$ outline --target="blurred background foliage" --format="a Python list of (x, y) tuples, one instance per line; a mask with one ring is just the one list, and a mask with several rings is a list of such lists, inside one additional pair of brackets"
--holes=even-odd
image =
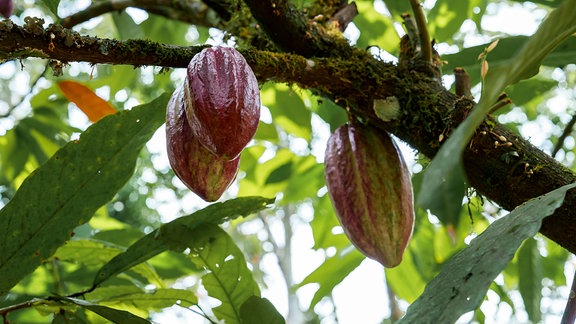
[[(242, 156), (239, 177), (223, 199), (240, 196), (276, 197), (275, 207), (222, 225), (242, 251), (261, 290), (290, 323), (350, 323), (353, 318), (365, 323), (394, 322), (423, 291), (426, 284), (441, 270), (442, 264), (505, 212), (470, 189), (457, 227), (444, 227), (436, 216), (418, 209), (414, 234), (400, 267), (383, 270), (376, 262), (366, 259), (351, 246), (339, 225), (327, 195), (323, 171), (324, 147), (330, 132), (347, 120), (346, 113), (327, 99), (320, 98), (298, 87), (268, 82), (261, 85), (263, 112), (258, 132)], [(184, 71), (157, 68), (69, 63), (61, 76), (53, 76), (46, 60), (28, 59), (0, 64), (0, 208), (8, 202), (25, 179), (63, 145), (74, 139), (91, 124), (79, 109), (64, 97), (55, 82), (72, 79), (89, 87), (120, 111), (148, 102), (165, 92), (170, 93), (183, 79)], [(0, 298), (0, 308), (49, 294), (67, 295), (88, 288), (97, 270), (111, 258), (160, 225), (207, 205), (188, 191), (170, 169), (164, 147), (164, 131), (161, 127), (140, 155), (134, 175), (109, 204), (99, 209), (90, 222), (77, 228), (71, 241), (59, 249), (56, 255), (19, 283), (8, 295)], [(502, 39), (490, 56), (490, 66), (497, 66), (513, 53), (550, 10), (562, 1), (426, 0), (423, 4), (437, 51), (442, 55), (445, 86), (451, 87), (453, 67), (464, 66), (471, 76), (474, 95), (479, 96), (479, 55), (494, 38)], [(568, 293), (566, 274), (574, 273), (574, 258), (556, 244), (539, 235), (523, 244), (513, 261), (493, 283), (481, 308), (462, 317), (462, 322), (540, 321), (557, 323)], [(508, 94), (514, 103), (496, 113), (498, 120), (525, 137), (567, 166), (574, 170), (575, 142), (571, 133), (558, 144), (559, 138), (575, 116), (574, 88), (576, 77), (576, 43), (572, 38), (546, 59), (539, 75), (509, 88)], [(175, 306), (150, 299), (135, 303), (132, 295), (156, 288), (178, 288), (177, 299), (185, 306), (186, 300), (207, 299), (199, 280), (200, 268), (180, 253), (168, 251), (114, 278), (86, 297), (163, 323), (174, 319), (204, 322), (203, 310)], [(191, 25), (135, 9), (101, 15), (74, 28), (83, 34), (120, 39), (142, 38), (182, 46), (233, 42), (235, 36), (213, 27)], [(350, 42), (387, 61), (395, 61), (402, 32), (400, 13), (411, 11), (407, 1), (357, 1), (359, 13), (345, 33)], [(12, 20), (21, 25), (25, 16), (42, 16), (49, 24), (56, 18), (43, 1), (17, 1)], [(11, 312), (7, 318), (15, 323), (58, 322), (52, 310), (38, 307)], [(403, 151), (411, 169), (416, 192), (427, 160), (404, 145)], [(58, 7), (58, 17), (65, 17), (86, 7), (90, 2), (61, 0)], [(517, 30), (512, 13), (530, 20), (532, 30)], [(95, 323), (103, 319), (79, 308), (77, 318)], [(312, 1), (292, 1), (304, 9)], [(120, 290), (126, 296), (113, 298)]]

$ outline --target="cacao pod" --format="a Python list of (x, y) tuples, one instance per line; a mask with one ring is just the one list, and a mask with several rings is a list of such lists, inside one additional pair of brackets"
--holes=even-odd
[(217, 155), (230, 159), (235, 159), (253, 137), (258, 125), (260, 114), (260, 100), (257, 80), (253, 72), (241, 54), (233, 48), (223, 47), (214, 47), (204, 49), (191, 60), (187, 68), (186, 84), (184, 98), (187, 117), (193, 133), (208, 150)]
[(412, 234), (414, 220), (413, 197), (411, 178), (404, 160), (394, 141), (387, 133), (359, 125), (347, 124), (338, 128), (328, 141), (325, 158), (325, 175), (328, 191), (337, 215), (345, 233), (353, 244), (365, 255), (378, 261), (386, 267), (395, 267), (401, 262), (404, 251)]
[(8, 19), (12, 14), (13, 13), (14, 5), (13, 0), (0, 0), (0, 14), (4, 17)]
[(186, 186), (203, 199), (209, 202), (218, 200), (224, 192), (234, 180), (238, 172), (240, 155), (231, 160), (227, 160), (213, 154), (204, 147), (198, 140), (192, 132), (186, 116), (186, 113), (183, 101), (183, 91), (181, 86), (173, 94), (167, 106), (166, 123), (166, 132), (167, 150), (169, 161), (175, 173), (183, 182)]

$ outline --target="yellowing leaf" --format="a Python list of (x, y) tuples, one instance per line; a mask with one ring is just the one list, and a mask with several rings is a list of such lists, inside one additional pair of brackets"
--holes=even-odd
[(58, 85), (66, 98), (78, 106), (87, 116), (91, 122), (95, 122), (107, 115), (116, 113), (118, 111), (111, 106), (108, 102), (96, 95), (91, 89), (80, 83), (73, 81), (59, 81)]

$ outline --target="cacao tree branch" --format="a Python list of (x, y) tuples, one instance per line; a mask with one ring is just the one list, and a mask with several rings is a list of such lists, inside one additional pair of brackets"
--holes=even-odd
[(306, 57), (349, 57), (353, 54), (353, 50), (339, 32), (335, 34), (331, 34), (314, 21), (310, 21), (305, 15), (286, 0), (245, 0), (245, 2), (251, 10), (253, 16), (259, 23), (264, 30), (282, 51), (292, 53), (296, 53)]
[(551, 153), (552, 158), (553, 157), (557, 156), (556, 155), (560, 150), (562, 148), (567, 137), (571, 134), (576, 123), (576, 114), (574, 114), (571, 119), (566, 125), (563, 131), (553, 149)]
[[(361, 119), (394, 134), (425, 155), (431, 158), (436, 154), (442, 142), (465, 117), (475, 103), (468, 98), (456, 96), (448, 91), (434, 78), (414, 70), (409, 70), (385, 63), (360, 50), (351, 50), (355, 54), (349, 60), (337, 58), (306, 58), (296, 55), (258, 51), (242, 51), (260, 81), (288, 82), (310, 89), (331, 99)], [(511, 210), (526, 201), (576, 180), (575, 174), (507, 128), (488, 118), (473, 137), (464, 154), (463, 158), (469, 184), (507, 210)], [(185, 67), (193, 55), (203, 47), (178, 47), (146, 41), (133, 40), (124, 42), (83, 36), (58, 26), (43, 29), (39, 21), (27, 18), (27, 24), (22, 28), (7, 20), (0, 22), (0, 58), (9, 59), (36, 57), (55, 59), (65, 62), (78, 61), (113, 64), (148, 65), (167, 67)], [(558, 208), (554, 215), (544, 220), (541, 232), (570, 251), (576, 253), (576, 241), (572, 238), (576, 228), (573, 213), (576, 208), (576, 193), (569, 192), (562, 207)], [(398, 102), (399, 111), (397, 116), (388, 121), (381, 120), (374, 110), (374, 99), (393, 99)]]
[(93, 2), (90, 6), (83, 10), (62, 19), (60, 23), (64, 27), (69, 28), (109, 12), (124, 10), (129, 7), (137, 8), (172, 19), (177, 20), (196, 25), (208, 27), (215, 27), (217, 24), (209, 19), (207, 13), (210, 8), (200, 1), (193, 1), (179, 0), (175, 1), (169, 0), (118, 0), (112, 1)]

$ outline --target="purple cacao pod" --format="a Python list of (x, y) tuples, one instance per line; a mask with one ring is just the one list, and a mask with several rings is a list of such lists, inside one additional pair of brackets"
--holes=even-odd
[(14, 5), (13, 0), (0, 0), (0, 14), (4, 17), (8, 19), (12, 14), (13, 13)]
[(195, 55), (188, 65), (184, 98), (187, 117), (193, 133), (208, 150), (217, 155), (229, 159), (235, 159), (253, 137), (258, 125), (260, 114), (260, 99), (257, 79), (242, 55), (233, 48), (223, 47), (213, 47), (202, 50), (199, 54)]
[(340, 127), (329, 137), (325, 158), (325, 175), (328, 191), (337, 215), (345, 233), (353, 244), (365, 255), (378, 261), (386, 267), (394, 267), (400, 264), (405, 249), (412, 234), (414, 220), (413, 197), (411, 178), (404, 160), (394, 141), (387, 133), (360, 125), (347, 124)]
[(227, 160), (213, 154), (204, 147), (198, 140), (192, 132), (187, 120), (186, 113), (183, 101), (183, 91), (181, 86), (173, 94), (167, 106), (166, 125), (166, 133), (167, 149), (169, 161), (175, 173), (183, 182), (186, 186), (203, 199), (209, 202), (218, 200), (224, 192), (234, 180), (238, 172), (240, 155), (231, 160)]

